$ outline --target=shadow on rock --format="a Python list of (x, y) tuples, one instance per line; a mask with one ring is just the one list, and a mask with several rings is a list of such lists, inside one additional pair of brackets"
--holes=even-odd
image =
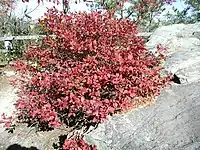
[(12, 144), (14, 145), (10, 145), (6, 150), (39, 150), (35, 147), (31, 147), (29, 148), (23, 147), (17, 144)]

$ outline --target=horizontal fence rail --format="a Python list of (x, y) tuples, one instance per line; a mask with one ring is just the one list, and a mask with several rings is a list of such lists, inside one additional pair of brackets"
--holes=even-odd
[(9, 36), (5, 37), (7, 36), (3, 37), (0, 37), (0, 41), (5, 41), (20, 40), (28, 40), (41, 39), (47, 36), (43, 35), (31, 35), (29, 36)]
[[(10, 36), (0, 37), (0, 41), (5, 41), (20, 40), (30, 40), (43, 39), (43, 38), (47, 36), (45, 35), (29, 35), (27, 36)], [(153, 33), (150, 32), (141, 32), (143, 33), (138, 33), (137, 36), (147, 38)]]
[[(6, 49), (0, 49), (0, 52), (8, 52), (9, 49), (12, 49), (12, 41), (19, 40), (35, 40), (42, 39), (46, 37), (46, 35), (28, 35), (26, 36), (8, 36), (0, 37), (0, 41), (3, 41), (4, 43), (4, 48)], [(142, 33), (138, 33), (137, 36), (140, 37), (144, 38), (145, 40), (149, 38), (150, 37), (152, 33), (150, 32), (140, 32)], [(52, 34), (51, 36), (53, 36)]]

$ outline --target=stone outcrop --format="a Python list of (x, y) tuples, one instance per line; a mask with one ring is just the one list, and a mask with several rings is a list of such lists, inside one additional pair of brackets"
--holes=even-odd
[(199, 23), (186, 25), (182, 24), (177, 24), (168, 26), (164, 26), (157, 29), (151, 36), (149, 40), (146, 44), (147, 49), (153, 52), (157, 51), (156, 50), (155, 46), (158, 44), (163, 44), (161, 45), (167, 48), (167, 52), (168, 58), (165, 64), (165, 70), (170, 73), (176, 74), (179, 77), (182, 84), (185, 84), (194, 82), (199, 81), (200, 77), (200, 21)]
[(117, 115), (109, 118), (109, 120), (102, 124), (98, 126), (99, 127), (84, 138), (91, 144), (94, 144), (98, 146), (98, 150), (199, 150), (200, 148), (200, 83), (193, 83), (188, 85), (174, 85), (170, 88), (164, 90), (157, 100), (155, 104), (145, 108), (140, 109), (121, 115)]

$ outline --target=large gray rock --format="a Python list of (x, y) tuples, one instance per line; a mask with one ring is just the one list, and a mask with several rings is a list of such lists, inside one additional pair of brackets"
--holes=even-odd
[(200, 150), (200, 83), (192, 83), (194, 84), (182, 85), (181, 86), (173, 85), (171, 88), (164, 90), (157, 100), (155, 104), (151, 106), (133, 111), (122, 115), (117, 115), (110, 117), (108, 121), (98, 126), (98, 128), (85, 136), (85, 139), (88, 143), (97, 145), (98, 150)]
[(168, 58), (165, 64), (165, 69), (167, 72), (175, 74), (180, 78), (181, 82), (185, 84), (195, 82), (199, 80), (200, 78), (200, 21), (199, 23), (186, 25), (182, 24), (177, 24), (168, 26), (164, 26), (157, 29), (152, 35), (149, 40), (146, 44), (146, 46), (150, 51), (155, 52), (156, 52), (156, 48), (155, 48), (157, 44), (161, 44), (169, 50), (167, 52)]

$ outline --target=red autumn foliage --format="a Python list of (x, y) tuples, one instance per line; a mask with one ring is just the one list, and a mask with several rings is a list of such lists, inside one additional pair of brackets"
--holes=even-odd
[(65, 140), (62, 148), (64, 149), (62, 150), (96, 150), (96, 147), (92, 145), (88, 145), (82, 138), (79, 139)]
[(144, 46), (142, 39), (136, 36), (137, 32), (136, 27), (132, 22), (125, 19), (117, 20), (107, 13), (101, 14), (98, 12), (72, 14), (68, 16), (54, 9), (50, 9), (46, 15), (45, 19), (40, 22), (44, 26), (45, 30), (53, 36), (47, 36), (44, 41), (42, 46), (30, 46), (24, 57), (15, 64), (15, 69), (21, 76), (17, 81), (16, 85), (18, 85), (19, 90), (18, 94), (19, 98), (16, 103), (16, 108), (18, 111), (19, 120), (31, 123), (45, 124), (48, 127), (55, 127), (64, 123), (70, 125), (79, 123), (90, 124), (102, 122), (108, 115), (127, 108), (133, 103), (134, 97), (142, 97), (159, 95), (161, 88), (165, 87), (170, 79), (169, 76), (165, 77), (160, 76), (161, 69), (160, 62), (165, 57), (161, 53), (157, 58), (149, 52)]
[(8, 129), (11, 128), (12, 122), (12, 117), (10, 116), (9, 118), (4, 112), (1, 116), (0, 123), (1, 125), (1, 123), (5, 125), (3, 126)]

